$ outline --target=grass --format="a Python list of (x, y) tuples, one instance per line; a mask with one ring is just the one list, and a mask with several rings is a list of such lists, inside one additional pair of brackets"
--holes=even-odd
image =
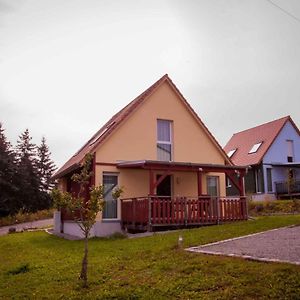
[[(300, 215), (288, 215), (286, 216), (259, 217), (255, 220), (174, 232), (167, 234), (129, 240), (130, 239), (112, 238), (108, 239), (92, 238), (89, 243), (89, 289), (82, 289), (78, 282), (78, 278), (83, 251), (83, 241), (67, 241), (43, 232), (30, 232), (0, 237), (0, 299), (141, 299), (275, 299), (299, 299), (300, 291), (300, 266), (286, 264), (254, 262), (236, 258), (220, 257), (191, 253), (177, 248), (178, 235), (182, 235), (184, 240), (184, 246), (194, 246), (228, 238), (294, 224), (300, 224)], [(20, 271), (27, 265), (25, 272)]]
[(4, 217), (0, 218), (0, 226), (5, 226), (17, 224), (26, 222), (30, 222), (45, 219), (52, 218), (53, 216), (54, 209), (52, 208), (53, 209), (42, 210), (32, 213), (25, 212), (21, 210), (16, 214), (15, 215), (11, 215)]

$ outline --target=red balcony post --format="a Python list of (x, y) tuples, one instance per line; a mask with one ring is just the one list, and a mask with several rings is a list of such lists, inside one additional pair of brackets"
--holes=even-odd
[(198, 192), (198, 196), (199, 198), (202, 194), (202, 173), (199, 169), (197, 173), (197, 178)]
[(151, 232), (152, 230), (152, 224), (151, 220), (152, 214), (152, 205), (151, 201), (152, 203), (151, 199), (152, 200), (150, 196), (148, 196), (148, 231)]

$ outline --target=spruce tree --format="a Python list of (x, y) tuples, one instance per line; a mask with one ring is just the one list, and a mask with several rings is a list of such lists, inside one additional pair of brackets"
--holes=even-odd
[(15, 160), (15, 156), (10, 143), (8, 142), (6, 137), (1, 122), (0, 124), (0, 192), (1, 190), (0, 197), (0, 216), (8, 214), (12, 214), (19, 210), (21, 205), (17, 197), (17, 193), (18, 189), (16, 185), (16, 175)]
[(39, 176), (37, 167), (36, 152), (36, 145), (31, 142), (32, 139), (27, 128), (19, 137), (16, 148), (17, 164), (18, 177), (19, 181), (18, 184), (20, 188), (19, 199), (21, 200), (24, 211), (35, 211), (43, 207), (43, 205), (41, 205), (43, 201), (40, 191), (40, 187), (41, 183)]
[(54, 163), (51, 159), (50, 157), (51, 153), (50, 153), (48, 145), (46, 144), (46, 140), (43, 136), (40, 146), (37, 147), (37, 165), (38, 171), (40, 178), (40, 184), (41, 182), (40, 190), (43, 195), (44, 202), (45, 208), (46, 208), (50, 207), (52, 202), (51, 199), (50, 195), (47, 193), (54, 187), (54, 183), (51, 180), (51, 176), (52, 176), (56, 168)]

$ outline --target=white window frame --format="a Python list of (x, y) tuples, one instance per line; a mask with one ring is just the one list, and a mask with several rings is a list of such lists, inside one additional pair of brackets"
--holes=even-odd
[(287, 157), (292, 157), (292, 161), (294, 161), (294, 141), (289, 139), (286, 140), (287, 144)]
[(261, 146), (263, 142), (259, 142), (259, 143), (254, 144), (248, 153), (248, 154), (252, 154), (257, 152)]
[[(169, 145), (171, 146), (170, 157), (170, 161), (174, 160), (173, 159), (173, 141), (172, 143), (173, 137), (173, 132), (172, 128), (173, 126), (173, 122), (172, 120), (162, 119), (157, 119), (157, 129), (158, 127), (158, 121), (167, 121), (169, 125), (170, 135), (170, 141), (162, 141), (158, 140), (158, 136), (157, 135), (157, 140), (156, 147), (157, 149), (158, 144)], [(157, 158), (159, 161), (158, 157)]]
[(230, 158), (234, 155), (237, 150), (237, 148), (230, 150), (227, 154), (228, 157)]
[(220, 197), (220, 177), (218, 176), (217, 176), (210, 175), (206, 176), (207, 194), (208, 194), (209, 187), (208, 184), (209, 179), (216, 179), (217, 187), (216, 185), (217, 191), (217, 195), (215, 196), (210, 196), (213, 197)]
[[(119, 204), (119, 199), (117, 199), (116, 202), (116, 217), (114, 218), (105, 218), (103, 215), (104, 208), (103, 206), (102, 215), (102, 220), (105, 221), (113, 221), (118, 220), (119, 206), (118, 208)], [(104, 186), (104, 176), (113, 176), (117, 177), (117, 183), (116, 187), (118, 186), (119, 182), (119, 173), (117, 172), (103, 172), (102, 175), (102, 183)], [(105, 199), (103, 199), (104, 201), (105, 203)]]
[(231, 188), (232, 187), (230, 179), (227, 175), (226, 178), (226, 186), (227, 188)]

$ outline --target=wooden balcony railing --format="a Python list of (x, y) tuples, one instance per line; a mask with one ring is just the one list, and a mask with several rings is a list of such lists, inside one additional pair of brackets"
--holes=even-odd
[(150, 231), (152, 227), (167, 226), (186, 226), (210, 224), (217, 224), (221, 222), (229, 221), (244, 220), (248, 218), (246, 201), (245, 197), (220, 198), (204, 197), (175, 197), (177, 198), (150, 196), (148, 197), (141, 197), (125, 199), (121, 199), (121, 217), (122, 227), (132, 227), (130, 228), (147, 227)]

